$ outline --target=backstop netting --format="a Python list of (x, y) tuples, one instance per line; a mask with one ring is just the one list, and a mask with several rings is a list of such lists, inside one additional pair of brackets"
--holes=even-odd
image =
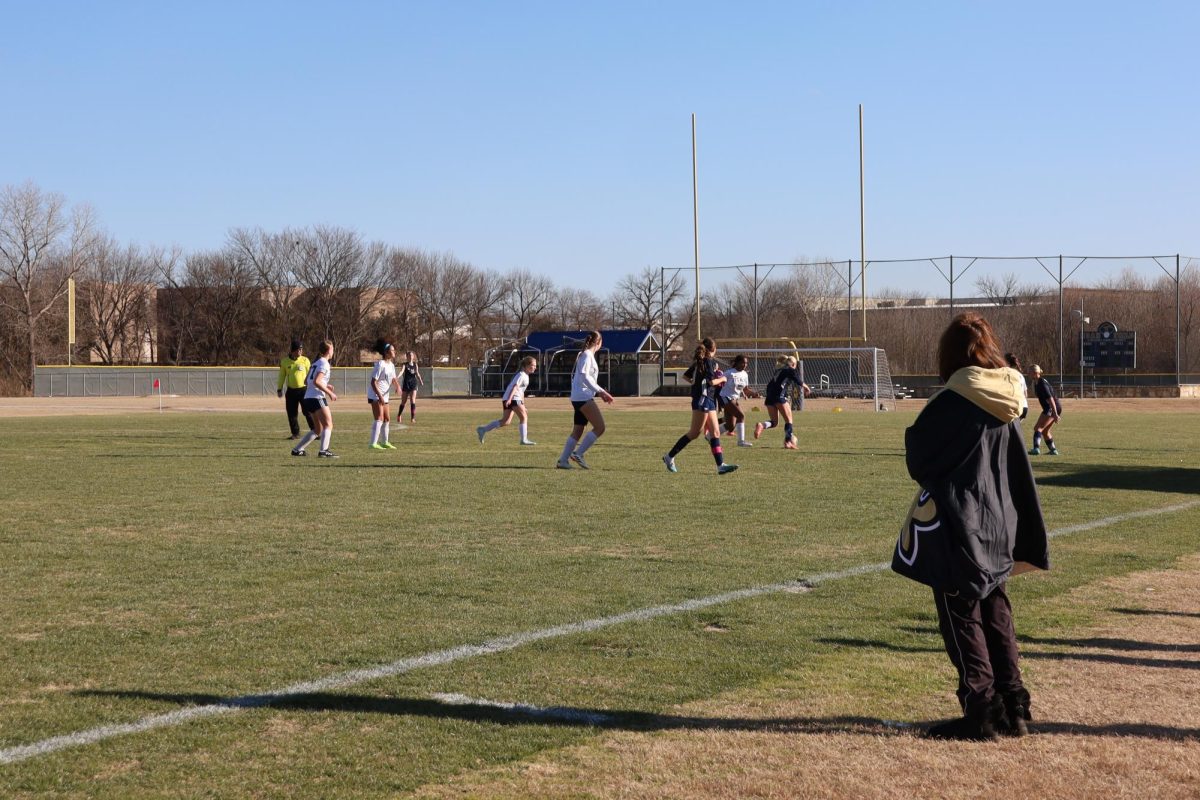
[[(738, 355), (744, 355), (748, 360), (747, 370), (751, 387), (760, 394), (774, 375), (779, 357), (791, 355), (797, 359), (799, 372), (810, 387), (813, 398), (852, 399), (872, 401), (872, 410), (892, 410), (897, 395), (884, 349), (869, 347), (814, 348), (802, 347), (732, 347), (719, 351), (718, 360), (723, 369), (729, 369), (733, 359)], [(793, 408), (802, 409), (804, 400), (800, 392), (794, 392)]]

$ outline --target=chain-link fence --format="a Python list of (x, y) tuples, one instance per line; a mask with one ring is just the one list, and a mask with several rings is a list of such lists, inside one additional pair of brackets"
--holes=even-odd
[[(34, 378), (34, 397), (56, 397), (143, 396), (160, 392), (165, 395), (212, 396), (251, 396), (276, 394), (278, 368), (248, 367), (177, 367), (37, 366)], [(465, 368), (432, 367), (423, 370), (425, 385), (420, 393), (435, 396), (467, 396), (470, 392), (469, 374)], [(348, 395), (361, 394), (365, 397), (372, 369), (365, 367), (335, 367), (330, 378), (338, 393)]]

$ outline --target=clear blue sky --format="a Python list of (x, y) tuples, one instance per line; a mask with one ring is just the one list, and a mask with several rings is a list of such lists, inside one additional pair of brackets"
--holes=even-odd
[[(858, 257), (857, 104), (866, 109), (868, 256), (1199, 253), (1196, 198), (1200, 190), (1200, 83), (1197, 79), (1200, 2), (670, 2), (542, 3), (78, 2), (0, 0), (1, 184), (33, 182), (95, 207), (105, 227), (122, 240), (199, 249), (220, 246), (231, 227), (339, 224), (397, 245), (449, 250), (478, 266), (504, 271), (519, 266), (604, 295), (621, 275), (647, 267), (692, 265), (690, 114), (698, 114), (701, 260), (705, 266), (810, 257)], [(895, 270), (875, 280), (898, 286), (919, 280)]]

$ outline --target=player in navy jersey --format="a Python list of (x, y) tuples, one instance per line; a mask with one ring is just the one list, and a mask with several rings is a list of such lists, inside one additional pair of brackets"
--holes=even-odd
[(706, 338), (696, 346), (693, 362), (684, 375), (691, 383), (691, 397), (692, 419), (690, 428), (663, 458), (666, 468), (673, 473), (679, 471), (674, 459), (688, 444), (703, 432), (708, 433), (710, 448), (720, 476), (737, 470), (737, 465), (725, 464), (717, 419), (717, 393), (727, 380), (719, 369), (715, 359), (716, 347), (712, 339)]
[(402, 416), (406, 402), (410, 402), (410, 423), (415, 423), (415, 411), (418, 386), (423, 386), (423, 379), (420, 373), (415, 352), (409, 351), (406, 355), (406, 361), (402, 366), (401, 394), (397, 418), (398, 424)]
[(1050, 456), (1059, 454), (1049, 430), (1059, 421), (1062, 411), (1061, 401), (1056, 397), (1049, 381), (1044, 377), (1041, 367), (1035, 364), (1031, 368), (1035, 382), (1034, 389), (1042, 410), (1035, 424), (1033, 447), (1027, 452), (1031, 455), (1040, 455), (1040, 443), (1044, 437)]
[(764, 401), (770, 417), (769, 421), (758, 423), (755, 427), (754, 436), (757, 440), (765, 430), (778, 426), (780, 415), (783, 419), (785, 434), (784, 449), (797, 449), (794, 433), (790, 396), (793, 387), (799, 388), (807, 398), (811, 393), (810, 387), (803, 381), (796, 368), (798, 363), (794, 356), (785, 355), (779, 357), (775, 374), (767, 385), (764, 394)]

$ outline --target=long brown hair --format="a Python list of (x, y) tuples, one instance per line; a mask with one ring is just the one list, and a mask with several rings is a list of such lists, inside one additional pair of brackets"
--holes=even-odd
[(695, 349), (693, 359), (693, 363), (697, 371), (703, 369), (705, 360), (711, 357), (716, 351), (716, 346), (714, 341), (710, 338), (706, 337), (698, 343)]
[(939, 377), (946, 382), (959, 369), (971, 366), (993, 369), (1007, 366), (1000, 344), (990, 324), (980, 315), (974, 312), (964, 312), (955, 317), (940, 338), (938, 352)]
[(590, 349), (594, 346), (602, 342), (602, 337), (599, 331), (589, 331), (584, 339), (583, 346), (584, 350)]

